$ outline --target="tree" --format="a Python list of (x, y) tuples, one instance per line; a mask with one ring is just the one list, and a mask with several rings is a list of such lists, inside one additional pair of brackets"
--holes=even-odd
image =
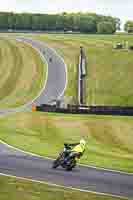
[[(109, 16), (98, 15), (94, 13), (80, 13), (82, 12), (76, 13), (68, 13), (64, 12), (61, 14), (40, 14), (22, 13), (20, 14), (16, 13), (0, 12), (0, 29), (11, 29), (22, 30), (49, 30), (56, 31), (54, 30), (67, 31), (78, 31), (88, 33), (96, 33), (98, 27), (98, 32), (101, 33), (112, 33), (119, 29), (120, 27), (120, 19)], [(131, 31), (131, 26), (132, 25), (128, 26), (128, 31)]]
[(14, 29), (15, 25), (15, 19), (16, 21), (15, 17), (15, 14), (13, 13), (9, 13), (8, 16), (8, 29)]
[(133, 21), (127, 21), (124, 26), (124, 30), (129, 33), (133, 33)]
[(97, 25), (97, 32), (100, 34), (111, 34), (115, 33), (116, 30), (114, 24), (110, 22), (104, 21), (103, 22), (99, 22)]
[(42, 21), (42, 19), (41, 15), (37, 14), (33, 14), (35, 15), (32, 15), (32, 30), (40, 30), (42, 26), (42, 22), (41, 24)]
[(73, 31), (79, 31), (80, 29), (80, 13), (76, 13), (78, 14), (73, 14)]
[(48, 30), (53, 30), (51, 31), (56, 30), (56, 27), (57, 15), (52, 14), (50, 15), (47, 14), (47, 18), (45, 19), (48, 19), (44, 21), (46, 22), (47, 20), (48, 26)]
[(64, 29), (64, 25), (62, 15), (58, 15), (56, 21), (56, 30), (60, 30), (60, 31)]
[(8, 13), (0, 13), (0, 29), (8, 29)]
[(73, 28), (73, 16), (70, 14), (69, 14), (65, 16), (65, 28), (66, 30), (70, 30), (70, 32)]
[(93, 17), (91, 16), (87, 16), (83, 15), (83, 17), (81, 14), (80, 19), (80, 30), (81, 32), (92, 33), (96, 33), (96, 23)]
[[(39, 23), (35, 25), (37, 29), (41, 30), (48, 30), (48, 15), (46, 14), (42, 14), (37, 17), (39, 18), (35, 20), (38, 20), (34, 23)], [(34, 18), (34, 15), (33, 16)], [(38, 27), (39, 28), (37, 28), (37, 27)]]
[(73, 29), (73, 16), (70, 16), (72, 15), (65, 12), (62, 13), (63, 29), (64, 31), (68, 31)]
[(27, 13), (22, 13), (21, 15), (21, 19), (22, 23), (21, 21), (22, 25), (22, 28), (25, 29), (31, 29), (32, 27), (32, 15)]
[(114, 20), (115, 22), (116, 30), (120, 31), (121, 30), (120, 25), (121, 27), (121, 20), (119, 18), (115, 18)]
[(33, 28), (32, 27), (32, 18), (31, 14), (21, 13), (23, 14), (15, 14), (14, 17), (15, 17), (14, 24), (15, 22), (14, 27), (16, 29), (24, 29), (25, 30)]

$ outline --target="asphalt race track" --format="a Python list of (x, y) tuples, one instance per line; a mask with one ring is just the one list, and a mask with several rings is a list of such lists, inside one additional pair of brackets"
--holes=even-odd
[[(22, 152), (6, 145), (7, 144), (0, 143), (0, 173), (11, 175), (15, 176), (28, 178), (36, 180), (43, 181), (59, 185), (76, 188), (82, 190), (91, 191), (124, 197), (133, 198), (133, 174), (129, 174), (112, 171), (98, 169), (90, 167), (78, 166), (71, 172), (67, 172), (61, 168), (55, 170), (51, 169), (52, 160), (39, 157), (31, 155), (27, 153)], [(41, 42), (34, 41), (30, 39), (23, 38), (19, 38), (19, 40), (30, 43), (34, 47), (43, 53), (48, 63), (48, 75), (47, 82), (45, 88), (42, 92), (34, 102), (39, 103), (47, 103), (55, 98), (63, 94), (64, 89), (66, 82), (66, 75), (64, 63), (62, 59), (52, 50), (47, 47), (44, 47)], [(1, 111), (2, 116), (6, 111)], [(52, 56), (52, 62), (48, 62)], [(31, 106), (28, 103), (27, 106)], [(16, 110), (13, 111), (16, 112)]]
[[(36, 105), (45, 104), (50, 104), (54, 101), (60, 98), (62, 98), (66, 87), (67, 81), (67, 75), (66, 66), (63, 59), (52, 49), (45, 45), (44, 44), (44, 43), (40, 41), (36, 41), (28, 38), (22, 37), (17, 37), (16, 40), (22, 42), (24, 42), (30, 45), (37, 50), (40, 55), (41, 55), (42, 59), (47, 66), (48, 68), (47, 72), (46, 83), (40, 93), (33, 101), (29, 102), (23, 106), (15, 109), (1, 110), (0, 111), (0, 115), (3, 115), (9, 113), (15, 112), (19, 112), (25, 110), (25, 111), (30, 109), (31, 111), (31, 106), (34, 102)], [(52, 57), (52, 62), (51, 60)]]
[(133, 175), (130, 175), (122, 173), (109, 171), (87, 167), (79, 166), (72, 171), (73, 172), (68, 172), (61, 168), (56, 169), (56, 170), (51, 168), (53, 160), (47, 159), (43, 159), (43, 158), (24, 153), (18, 150), (13, 149), (1, 143), (0, 146), (0, 173), (21, 177), (30, 178), (36, 180), (43, 181), (60, 185), (86, 190), (99, 192), (100, 193), (106, 193), (119, 196), (129, 197), (133, 197)]
[(62, 96), (66, 85), (66, 68), (65, 64), (62, 58), (52, 49), (48, 47), (41, 42), (26, 38), (22, 37), (18, 37), (17, 39), (23, 42), (29, 43), (30, 44), (40, 52), (43, 57), (43, 59), (45, 59), (48, 65), (48, 72), (47, 81), (45, 87), (42, 91), (40, 95), (34, 102), (34, 103), (38, 105), (43, 104), (48, 104)]

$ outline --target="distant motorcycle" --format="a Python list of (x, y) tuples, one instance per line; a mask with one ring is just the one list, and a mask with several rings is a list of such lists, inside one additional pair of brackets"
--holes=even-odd
[(52, 62), (52, 58), (49, 58), (49, 62)]
[(60, 166), (61, 166), (67, 170), (67, 171), (71, 171), (76, 165), (76, 156), (71, 156), (72, 152), (71, 154), (71, 146), (70, 148), (69, 144), (64, 144), (64, 148), (62, 152), (60, 153), (58, 158), (53, 162), (52, 168), (54, 168), (54, 169)]

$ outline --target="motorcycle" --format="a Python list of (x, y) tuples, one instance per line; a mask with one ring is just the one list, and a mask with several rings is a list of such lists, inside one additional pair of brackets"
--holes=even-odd
[(74, 156), (72, 156), (71, 148), (72, 149), (69, 144), (64, 144), (64, 148), (62, 152), (60, 153), (58, 158), (55, 160), (54, 161), (52, 167), (52, 168), (56, 169), (57, 167), (61, 166), (67, 170), (67, 171), (71, 171), (76, 165), (76, 160), (77, 160), (76, 156), (72, 155)]
[(49, 58), (49, 62), (52, 62), (52, 58)]

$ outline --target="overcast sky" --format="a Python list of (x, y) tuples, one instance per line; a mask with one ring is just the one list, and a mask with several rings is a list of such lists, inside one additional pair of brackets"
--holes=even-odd
[(5, 11), (24, 12), (29, 12), (48, 13), (55, 13), (64, 11), (73, 12), (82, 11), (95, 12), (99, 14), (111, 15), (117, 17), (121, 18), (123, 22), (128, 19), (129, 19), (133, 20), (133, 0), (0, 0), (0, 11)]

